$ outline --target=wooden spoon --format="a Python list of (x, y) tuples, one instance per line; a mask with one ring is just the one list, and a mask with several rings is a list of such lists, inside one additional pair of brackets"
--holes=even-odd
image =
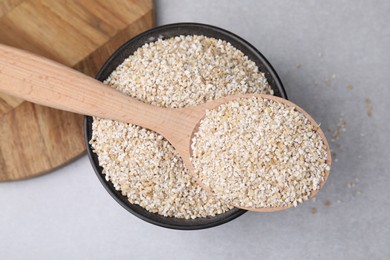
[[(193, 134), (200, 120), (204, 117), (206, 110), (213, 109), (222, 104), (238, 98), (257, 96), (286, 104), (294, 107), (305, 115), (316, 128), (327, 148), (328, 157), (327, 164), (331, 165), (331, 157), (328, 144), (324, 134), (314, 120), (301, 108), (289, 101), (275, 96), (254, 94), (240, 95), (234, 95), (219, 99), (200, 105), (192, 107), (177, 109), (161, 108), (143, 103), (120, 92), (96, 80), (70, 68), (42, 57), (20, 50), (0, 44), (0, 91), (10, 95), (16, 96), (34, 103), (76, 113), (110, 119), (134, 124), (154, 131), (165, 137), (175, 148), (181, 157), (188, 171), (196, 178), (193, 166), (190, 160), (191, 154), (191, 141)], [(290, 207), (283, 207), (279, 208), (244, 208), (253, 211), (273, 211), (285, 209)], [(321, 188), (330, 173), (326, 172), (325, 181), (320, 184)], [(209, 188), (200, 184), (203, 188), (210, 192)], [(312, 192), (311, 197), (316, 194), (318, 190)]]

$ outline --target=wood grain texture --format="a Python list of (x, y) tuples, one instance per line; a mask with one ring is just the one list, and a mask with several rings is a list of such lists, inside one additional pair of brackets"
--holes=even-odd
[(1, 0), (0, 3), (0, 17), (4, 15), (9, 11), (14, 8), (19, 4), (23, 2), (25, 0)]
[(23, 100), (12, 96), (8, 96), (0, 92), (0, 115), (4, 114), (10, 111), (19, 105), (23, 102)]
[[(51, 59), (73, 68), (94, 77), (99, 69), (112, 52), (130, 38), (154, 26), (153, 4), (151, 0), (140, 0), (136, 1), (120, 0), (109, 1), (101, 0), (3, 0), (0, 4), (0, 43), (24, 49)], [(82, 128), (82, 116), (37, 105), (0, 93), (0, 181), (16, 180), (40, 175), (64, 164), (82, 154), (85, 150)]]

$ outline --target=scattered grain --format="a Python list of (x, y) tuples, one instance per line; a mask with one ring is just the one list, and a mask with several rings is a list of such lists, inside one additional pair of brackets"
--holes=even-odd
[(371, 99), (367, 97), (365, 100), (365, 104), (368, 117), (372, 117), (373, 114), (372, 109), (372, 104)]
[(330, 86), (332, 84), (332, 80), (331, 79), (327, 79), (323, 82), (328, 86)]
[(333, 142), (337, 141), (340, 137), (342, 133), (346, 131), (346, 122), (344, 118), (342, 117), (341, 116), (337, 125), (337, 127), (332, 136), (332, 142)]
[(311, 209), (311, 213), (314, 214), (318, 213), (317, 212), (317, 208), (313, 207)]
[(325, 206), (330, 206), (332, 204), (330, 200), (325, 200), (324, 203)]

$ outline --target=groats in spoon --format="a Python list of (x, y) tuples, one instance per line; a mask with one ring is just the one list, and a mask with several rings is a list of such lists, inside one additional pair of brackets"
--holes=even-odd
[[(191, 140), (199, 122), (205, 115), (207, 110), (213, 109), (226, 102), (239, 98), (256, 96), (280, 102), (293, 107), (304, 114), (317, 130), (327, 148), (328, 158), (327, 162), (330, 166), (331, 160), (329, 146), (323, 133), (316, 122), (303, 110), (291, 102), (284, 99), (268, 95), (251, 94), (243, 95), (234, 95), (219, 99), (197, 106), (177, 109), (161, 108), (143, 103), (120, 92), (96, 80), (70, 68), (42, 57), (20, 50), (0, 44), (0, 91), (10, 95), (16, 96), (34, 103), (76, 113), (110, 119), (134, 124), (154, 131), (165, 137), (175, 148), (181, 157), (189, 172), (196, 178), (195, 170), (190, 160), (191, 154)], [(285, 209), (290, 207), (281, 208), (244, 208), (253, 211), (273, 211)], [(321, 188), (330, 173), (327, 172), (324, 181), (320, 184)], [(318, 190), (312, 192), (311, 197), (316, 194)], [(205, 190), (210, 190), (202, 185)]]

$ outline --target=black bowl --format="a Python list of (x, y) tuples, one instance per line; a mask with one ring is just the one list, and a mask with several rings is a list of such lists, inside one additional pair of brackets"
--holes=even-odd
[[(159, 39), (169, 38), (181, 35), (202, 35), (224, 40), (231, 43), (234, 47), (240, 50), (254, 62), (265, 75), (276, 96), (287, 98), (286, 94), (281, 81), (271, 65), (259, 51), (246, 41), (234, 34), (225, 30), (210, 25), (191, 23), (178, 23), (156, 27), (141, 34), (128, 41), (112, 54), (103, 66), (96, 77), (97, 80), (103, 81), (128, 57), (132, 54), (140, 47), (147, 43), (155, 41)], [(85, 137), (88, 155), (92, 165), (99, 179), (110, 195), (122, 206), (127, 210), (136, 216), (150, 223), (160, 226), (168, 228), (184, 230), (191, 230), (208, 228), (220, 225), (236, 218), (245, 213), (245, 210), (235, 208), (217, 216), (211, 217), (192, 219), (187, 220), (171, 217), (166, 217), (155, 213), (151, 213), (139, 205), (132, 204), (128, 201), (127, 197), (122, 195), (121, 192), (116, 190), (111, 182), (106, 181), (102, 169), (99, 165), (98, 157), (93, 151), (89, 142), (92, 136), (92, 127), (93, 117), (85, 116)]]

